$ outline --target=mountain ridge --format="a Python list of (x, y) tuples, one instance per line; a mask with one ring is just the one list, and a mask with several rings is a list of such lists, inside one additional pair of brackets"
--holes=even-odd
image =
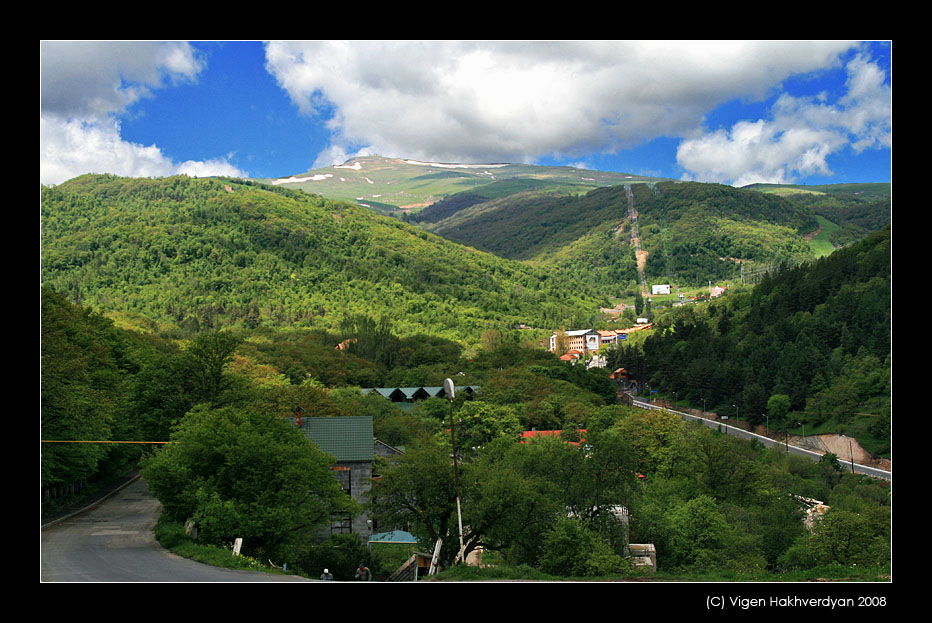
[(254, 181), (275, 185), (280, 185), (347, 201), (385, 213), (410, 213), (457, 193), (475, 189), (506, 179), (532, 179), (558, 186), (586, 190), (628, 182), (640, 182), (664, 179), (631, 174), (583, 169), (566, 166), (552, 166), (506, 163), (443, 163), (377, 156), (366, 156), (347, 160), (341, 165), (335, 165), (279, 178), (258, 178)]

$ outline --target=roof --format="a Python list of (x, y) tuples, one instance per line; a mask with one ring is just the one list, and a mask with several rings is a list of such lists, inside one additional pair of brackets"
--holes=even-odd
[(368, 543), (398, 543), (415, 544), (420, 541), (410, 533), (402, 530), (395, 530), (393, 531), (370, 535)]
[(647, 323), (649, 324), (644, 324), (631, 327), (624, 329), (616, 330), (619, 335), (632, 333), (633, 332), (652, 328), (652, 323)]
[(372, 461), (374, 456), (374, 444), (373, 421), (372, 416), (337, 416), (317, 418), (302, 418), (301, 429), (305, 436), (317, 445), (319, 449), (334, 456), (338, 462), (353, 461)]
[(585, 335), (593, 333), (598, 333), (592, 329), (584, 329), (582, 330), (570, 330), (565, 332), (567, 336), (576, 336)]
[[(431, 397), (435, 397), (446, 398), (444, 387), (440, 386), (422, 386), (420, 387), (398, 387), (376, 388), (364, 388), (361, 390), (364, 395), (374, 391), (386, 398), (395, 401), (409, 401)], [(479, 386), (454, 386), (454, 393), (458, 395), (461, 391), (470, 394), (477, 392), (482, 388)]]

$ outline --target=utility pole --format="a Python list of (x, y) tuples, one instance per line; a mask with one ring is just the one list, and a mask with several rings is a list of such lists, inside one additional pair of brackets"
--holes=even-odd
[(454, 399), (454, 388), (453, 381), (448, 377), (444, 382), (444, 388), (450, 404), (450, 414), (449, 418), (450, 422), (453, 458), (456, 498), (458, 518), (460, 549), (456, 560), (462, 562), (464, 555), (464, 550), (462, 520), (460, 496), (460, 488), (458, 476), (458, 471), (457, 456), (455, 440), (455, 424), (454, 426), (452, 411)]

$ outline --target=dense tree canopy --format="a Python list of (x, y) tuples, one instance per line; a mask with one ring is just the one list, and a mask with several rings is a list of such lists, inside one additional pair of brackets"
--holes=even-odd
[(547, 271), (457, 245), (394, 219), (357, 207), (300, 192), (238, 180), (193, 179), (182, 176), (160, 179), (132, 179), (87, 174), (42, 191), (43, 250), (42, 281), (74, 301), (145, 316), (171, 326), (185, 336), (226, 327), (313, 327), (335, 332), (345, 327), (344, 318), (392, 316), (396, 335), (428, 333), (475, 344), (484, 330), (523, 324), (546, 327), (545, 314), (558, 314), (556, 321), (570, 323), (569, 310), (598, 308), (605, 298), (589, 287), (569, 289), (556, 287)]
[(193, 410), (183, 418), (172, 435), (172, 441), (147, 459), (144, 464), (143, 475), (151, 491), (160, 501), (167, 516), (176, 521), (194, 520), (199, 528), (199, 541), (216, 545), (229, 544), (236, 538), (243, 538), (243, 551), (259, 557), (269, 556), (279, 560), (296, 560), (306, 553), (316, 535), (333, 513), (351, 511), (355, 504), (342, 490), (328, 469), (336, 460), (322, 452), (288, 421), (271, 414), (253, 412), (230, 407), (214, 410), (205, 407)]
[[(85, 176), (43, 191), (44, 260), (42, 302), (42, 441), (171, 441), (164, 446), (42, 443), (42, 485), (48, 488), (118, 471), (146, 453), (144, 475), (169, 518), (198, 521), (204, 541), (223, 544), (242, 536), (247, 551), (284, 560), (328, 560), (307, 550), (318, 525), (333, 511), (354, 510), (328, 470), (333, 458), (323, 455), (284, 419), (300, 408), (307, 417), (373, 416), (376, 438), (406, 452), (395, 463), (382, 463), (367, 506), (382, 528), (407, 528), (429, 545), (443, 538), (442, 561), (450, 563), (460, 547), (450, 431), (456, 432), (466, 551), (482, 548), (498, 564), (526, 565), (558, 575), (592, 577), (633, 573), (625, 558), (628, 542), (655, 543), (661, 571), (691, 575), (710, 571), (766, 573), (834, 564), (882, 568), (889, 563), (889, 492), (883, 483), (846, 473), (831, 456), (818, 463), (739, 441), (667, 414), (620, 405), (607, 371), (562, 363), (538, 341), (553, 327), (589, 325), (606, 289), (635, 282), (629, 232), (604, 215), (627, 213), (628, 188), (603, 189), (581, 197), (521, 197), (529, 211), (543, 206), (550, 215), (509, 243), (527, 262), (508, 261), (448, 243), (399, 221), (305, 194), (239, 180), (129, 180), (108, 176)], [(872, 414), (871, 437), (890, 441), (890, 233), (888, 228), (823, 259), (767, 276), (757, 287), (732, 292), (712, 303), (655, 312), (655, 329), (609, 355), (609, 370), (622, 366), (646, 386), (755, 422), (764, 419), (848, 425), (856, 414)], [(650, 275), (708, 276), (732, 263), (731, 257), (799, 259), (798, 234), (813, 224), (803, 205), (726, 188), (673, 183), (632, 185)], [(440, 397), (401, 407), (360, 388), (438, 386), (447, 378), (481, 389), (450, 404)], [(816, 498), (832, 506), (821, 522), (806, 528), (802, 498)], [(482, 231), (505, 246), (512, 220)], [(534, 429), (549, 432), (530, 441), (519, 434)]]
[[(658, 318), (656, 331), (637, 346), (623, 346), (609, 354), (609, 365), (636, 371), (642, 386), (673, 393), (694, 404), (706, 402), (710, 410), (734, 413), (754, 423), (762, 423), (779, 395), (790, 401), (772, 412), (777, 419), (792, 411), (796, 420), (817, 425), (831, 418), (844, 425), (856, 411), (874, 415), (878, 429), (890, 419), (891, 281), (890, 229), (886, 229), (820, 260), (769, 276), (753, 289), (727, 296), (702, 308), (684, 307)], [(888, 452), (890, 448), (878, 447), (878, 453)]]

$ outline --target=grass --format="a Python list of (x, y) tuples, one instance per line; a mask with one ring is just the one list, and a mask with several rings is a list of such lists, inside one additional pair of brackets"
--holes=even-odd
[[(500, 565), (481, 567), (458, 565), (443, 571), (433, 578), (424, 581), (469, 582), (522, 581), (527, 582), (604, 582), (615, 581), (692, 582), (798, 582), (817, 581), (890, 582), (890, 568), (866, 568), (844, 567), (836, 565), (782, 573), (736, 573), (712, 570), (699, 572), (659, 572), (655, 574), (644, 572), (632, 572), (629, 576), (565, 577), (549, 575), (527, 565), (514, 566)], [(295, 575), (272, 567), (268, 563), (243, 556), (233, 556), (230, 548), (199, 544), (186, 535), (182, 524), (160, 519), (155, 528), (155, 535), (161, 545), (178, 556), (219, 567), (242, 570), (258, 571), (280, 575)]]
[(273, 567), (266, 561), (261, 561), (245, 556), (233, 556), (231, 547), (222, 547), (199, 544), (185, 534), (183, 525), (160, 518), (154, 529), (155, 537), (164, 548), (179, 556), (209, 565), (231, 569), (257, 571), (281, 575), (295, 575)]
[(816, 258), (824, 257), (831, 254), (835, 249), (830, 240), (830, 235), (840, 227), (824, 218), (823, 216), (816, 215), (820, 228), (819, 233), (810, 240), (809, 244), (812, 251)]
[(891, 582), (890, 568), (861, 568), (833, 565), (780, 573), (758, 572), (741, 573), (711, 570), (699, 572), (660, 572), (653, 574), (644, 572), (621, 576), (581, 577), (562, 577), (545, 574), (527, 565), (514, 567), (503, 565), (480, 567), (459, 565), (443, 571), (430, 581), (469, 582), (519, 581), (532, 582), (613, 582), (621, 581), (684, 582), (809, 582), (820, 581)]

